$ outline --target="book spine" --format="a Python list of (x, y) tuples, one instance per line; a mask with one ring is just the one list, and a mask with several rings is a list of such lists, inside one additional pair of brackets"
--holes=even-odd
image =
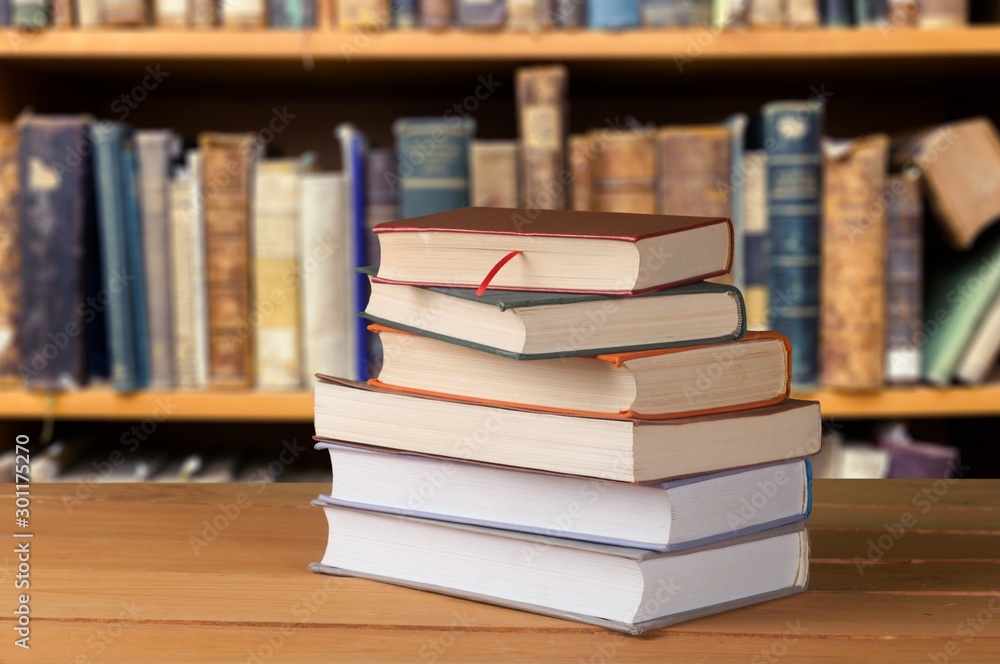
[(151, 372), (149, 319), (146, 282), (146, 267), (144, 263), (144, 247), (142, 237), (142, 222), (139, 207), (138, 162), (132, 137), (129, 133), (121, 148), (121, 184), (124, 203), (124, 214), (126, 233), (126, 246), (128, 254), (128, 265), (133, 277), (133, 287), (131, 291), (136, 360), (136, 386), (142, 389), (149, 385)]
[(887, 330), (885, 366), (886, 381), (890, 383), (912, 383), (920, 379), (921, 349), (917, 343), (923, 312), (923, 209), (918, 177), (912, 173), (889, 177), (887, 193), (889, 200), (887, 215), (888, 235), (887, 262)]
[(419, 22), (419, 5), (418, 0), (394, 0), (390, 3), (392, 27), (396, 29), (411, 29), (417, 27)]
[(399, 209), (400, 218), (407, 218), (451, 210), (468, 206), (469, 156), (469, 144), (475, 132), (475, 122), (469, 119), (456, 119), (448, 121), (416, 119), (399, 119), (393, 127), (400, 180)]
[(205, 133), (199, 139), (202, 167), (206, 261), (206, 279), (209, 333), (209, 384), (218, 387), (248, 387), (252, 385), (252, 359), (253, 330), (249, 323), (250, 306), (249, 251), (249, 211), (250, 177), (255, 156), (253, 134), (227, 134)]
[(566, 209), (566, 187), (569, 174), (565, 169), (564, 142), (566, 123), (567, 70), (561, 66), (542, 66), (518, 69), (516, 77), (516, 90), (518, 113), (518, 130), (521, 159), (521, 185), (522, 207), (534, 209)]
[(654, 182), (655, 178), (655, 157), (654, 132), (647, 130), (633, 130), (604, 137), (604, 148), (594, 161), (591, 185), (592, 191), (592, 203), (594, 211), (615, 212), (626, 212), (652, 214), (655, 210)]
[(553, 25), (560, 28), (578, 28), (587, 26), (587, 4), (586, 0), (555, 0), (552, 19)]
[(592, 209), (592, 186), (593, 162), (596, 156), (593, 152), (593, 142), (590, 136), (581, 134), (569, 136), (569, 166), (572, 180), (571, 185), (571, 209), (578, 211), (588, 211)]
[(135, 270), (129, 266), (129, 257), (123, 189), (123, 144), (127, 137), (124, 125), (110, 123), (96, 126), (92, 133), (95, 151), (97, 206), (101, 241), (104, 289), (109, 300), (106, 309), (108, 328), (109, 349), (111, 357), (111, 379), (113, 388), (120, 392), (129, 392), (138, 388), (136, 347), (132, 294), (135, 288)]
[(187, 151), (187, 170), (190, 189), (191, 239), (192, 279), (191, 294), (192, 298), (193, 336), (195, 364), (195, 386), (199, 388), (204, 387), (208, 384), (209, 355), (208, 299), (207, 289), (205, 227), (204, 220), (203, 173), (201, 153), (195, 148)]
[(444, 29), (452, 25), (454, 18), (454, 8), (452, 0), (421, 0), (419, 4), (420, 19), (421, 27), (428, 29), (435, 30)]
[(22, 279), (22, 314), (19, 339), (22, 363), (17, 367), (26, 387), (40, 389), (69, 389), (81, 386), (86, 378), (85, 337), (87, 333), (83, 311), (83, 264), (85, 199), (85, 182), (89, 174), (86, 161), (73, 168), (66, 169), (65, 155), (86, 154), (90, 147), (87, 142), (85, 121), (81, 118), (30, 118), (22, 123), (19, 161)]
[(822, 0), (820, 7), (823, 26), (834, 27), (848, 27), (853, 24), (852, 5), (852, 0)]
[(751, 0), (749, 4), (748, 21), (749, 25), (756, 28), (765, 27), (781, 27), (784, 23), (784, 4), (783, 0)]
[(171, 183), (170, 194), (170, 221), (171, 239), (170, 262), (172, 281), (172, 318), (174, 337), (174, 369), (177, 385), (182, 388), (199, 388), (197, 370), (194, 292), (195, 281), (194, 258), (196, 250), (194, 242), (194, 217), (192, 207), (190, 173), (184, 171), (175, 176)]
[(916, 0), (888, 0), (888, 25), (893, 28), (908, 27), (918, 27), (922, 10), (922, 4)]
[(51, 17), (48, 9), (47, 4), (44, 0), (10, 0), (11, 4), (11, 24), (18, 27), (33, 29), (37, 29), (49, 26)]
[(886, 309), (886, 272), (885, 251), (886, 229), (885, 180), (888, 163), (889, 139), (886, 135), (873, 135), (846, 143), (830, 142), (826, 143), (821, 250), (821, 287), (820, 344), (822, 381), (825, 386), (857, 390), (875, 390), (884, 384)]
[(642, 0), (641, 7), (642, 25), (649, 27), (683, 26), (685, 27), (708, 24), (712, 18), (712, 0)]
[(213, 28), (219, 25), (219, 4), (214, 0), (189, 0), (188, 17), (187, 23), (193, 28), (200, 29)]
[(854, 0), (854, 14), (856, 26), (877, 26), (886, 22), (888, 17), (888, 0)]
[(296, 238), (300, 212), (302, 177), (308, 162), (303, 159), (275, 159), (258, 162), (254, 179), (253, 222), (253, 277), (254, 281), (252, 310), (259, 320), (255, 330), (256, 386), (267, 389), (290, 389), (301, 385), (301, 359), (299, 351), (300, 317), (297, 294), (288, 289), (288, 276), (295, 274), (298, 257)]
[(51, 0), (50, 10), (51, 12), (51, 27), (58, 28), (64, 29), (73, 27), (73, 4), (72, 0)]
[(10, 26), (12, 23), (12, 0), (0, 0), (0, 26)]
[(100, 0), (76, 0), (75, 4), (77, 28), (86, 29), (92, 29), (100, 27), (101, 21), (101, 11)]
[(749, 23), (749, 0), (715, 0), (712, 4), (712, 15), (713, 13), (712, 25), (717, 28), (738, 27), (746, 27)]
[(458, 0), (456, 7), (456, 25), (467, 28), (490, 29), (503, 27), (507, 17), (507, 2), (503, 0)]
[(20, 244), (21, 226), (18, 206), (19, 196), (19, 177), (18, 158), (20, 143), (17, 126), (3, 123), (0, 127), (0, 383), (12, 381), (17, 377), (20, 352), (18, 332), (23, 307), (21, 269), (22, 258)]
[(265, 0), (228, 0), (223, 4), (222, 17), (222, 27), (232, 29), (252, 29), (267, 26), (267, 6)]
[(148, 24), (147, 9), (144, 0), (100, 0), (100, 25), (110, 27), (125, 27), (144, 26)]
[(514, 208), (518, 207), (517, 173), (518, 149), (516, 141), (473, 141), (470, 156), (471, 206)]
[[(345, 172), (346, 221), (348, 242), (347, 249), (347, 259), (349, 298), (348, 312), (360, 312), (366, 307), (370, 289), (366, 276), (355, 272), (356, 268), (364, 266), (366, 253), (365, 201), (366, 183), (367, 142), (365, 136), (352, 125), (345, 123), (338, 126), (336, 130), (340, 142)], [(353, 364), (350, 376), (356, 380), (367, 380), (369, 370), (367, 348), (367, 325), (360, 317), (354, 316), (351, 321), (349, 349)], [(430, 143), (425, 143), (421, 149), (427, 154), (435, 154), (441, 146), (432, 139)], [(467, 142), (460, 152), (467, 158)], [(448, 153), (447, 147), (438, 156)], [(436, 134), (434, 138), (442, 138)], [(443, 175), (439, 171), (436, 176)]]
[(818, 382), (819, 233), (821, 222), (822, 162), (820, 139), (822, 132), (822, 106), (811, 102), (775, 102), (763, 108), (764, 147), (768, 154), (767, 163), (769, 261), (768, 270), (768, 299), (770, 327), (790, 338), (794, 350), (792, 358), (792, 381), (795, 386), (813, 386)]
[(140, 207), (149, 328), (150, 386), (154, 388), (167, 388), (173, 385), (173, 324), (171, 320), (171, 280), (169, 261), (171, 251), (169, 195), (170, 191), (170, 168), (180, 151), (180, 139), (169, 130), (137, 131), (135, 138), (139, 164), (138, 178), (140, 185)]
[(280, 28), (300, 29), (311, 28), (317, 26), (316, 9), (316, 0), (270, 0), (268, 20), (270, 26)]
[(733, 224), (733, 254), (730, 275), (732, 284), (741, 289), (745, 287), (744, 243), (745, 231), (744, 206), (745, 190), (745, 179), (741, 171), (745, 149), (746, 130), (749, 120), (746, 114), (738, 113), (726, 118), (725, 125), (729, 133), (728, 170), (728, 179), (717, 181), (713, 184), (720, 194), (728, 189), (729, 208), (727, 214)]
[(920, 4), (917, 22), (920, 28), (938, 28), (961, 27), (968, 24), (969, 4), (968, 0), (923, 0)]
[(386, 27), (391, 19), (387, 0), (340, 0), (336, 3), (339, 27), (343, 29), (364, 28), (371, 28), (380, 29)]
[(366, 247), (364, 265), (378, 265), (381, 260), (377, 235), (371, 230), (377, 225), (384, 222), (396, 220), (398, 216), (398, 206), (397, 193), (394, 187), (398, 180), (396, 158), (395, 152), (391, 149), (371, 149), (368, 154), (366, 181), (366, 217), (365, 226), (366, 230), (365, 239)]
[(667, 214), (717, 217), (730, 215), (731, 172), (730, 159), (732, 135), (726, 126), (706, 126), (702, 127), (666, 127), (659, 130), (656, 136), (656, 213)]
[(788, 27), (799, 28), (813, 28), (819, 26), (820, 22), (819, 8), (816, 0), (785, 0), (786, 4), (785, 11), (785, 23)]
[(641, 21), (640, 0), (587, 0), (587, 23), (590, 28), (600, 30), (615, 30), (639, 27)]
[(156, 27), (165, 28), (183, 28), (187, 27), (188, 11), (188, 0), (156, 0), (154, 4), (154, 22)]
[(766, 162), (767, 155), (763, 149), (745, 152), (742, 159), (742, 173), (744, 180), (744, 291), (747, 314), (747, 327), (751, 330), (768, 330), (767, 274), (768, 270), (768, 232)]

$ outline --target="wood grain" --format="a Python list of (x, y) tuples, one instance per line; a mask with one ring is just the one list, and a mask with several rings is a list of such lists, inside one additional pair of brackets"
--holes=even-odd
[[(794, 662), (924, 662), (937, 653), (957, 652), (961, 661), (990, 661), (1000, 649), (1000, 551), (997, 498), (1000, 482), (959, 480), (876, 560), (867, 559), (867, 540), (878, 540), (882, 522), (914, 507), (911, 498), (929, 484), (924, 481), (843, 482), (819, 480), (811, 521), (813, 545), (812, 579), (808, 593), (697, 620), (639, 637), (626, 637), (585, 625), (362, 580), (326, 577), (306, 572), (305, 565), (321, 556), (327, 534), (322, 512), (307, 503), (328, 485), (40, 485), (32, 487), (32, 661), (143, 662), (202, 661), (248, 662), (389, 661), (613, 661), (662, 662), (667, 652), (673, 662), (762, 662), (786, 653)], [(7, 551), (0, 553), (0, 585), (9, 588), (17, 560)], [(0, 486), (0, 504), (8, 515), (13, 508), (13, 489)], [(13, 661), (17, 654), (9, 637), (0, 646), (0, 661)], [(11, 632), (12, 616), (0, 614), (0, 630)]]

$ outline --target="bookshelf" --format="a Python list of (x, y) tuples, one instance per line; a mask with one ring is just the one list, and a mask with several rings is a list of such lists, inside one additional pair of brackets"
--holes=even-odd
[[(324, 168), (337, 168), (341, 156), (330, 131), (341, 121), (355, 122), (377, 146), (391, 145), (390, 124), (399, 116), (439, 116), (472, 92), (477, 76), (493, 72), (504, 84), (475, 111), (480, 139), (511, 138), (516, 135), (512, 71), (525, 63), (563, 62), (570, 68), (570, 132), (602, 126), (606, 118), (630, 115), (647, 124), (694, 123), (720, 119), (736, 111), (752, 112), (774, 98), (808, 98), (813, 85), (834, 92), (827, 117), (828, 134), (842, 137), (928, 125), (984, 113), (1000, 123), (1000, 94), (988, 85), (1000, 68), (1000, 24), (951, 29), (744, 30), (715, 33), (706, 28), (615, 32), (558, 31), (545, 33), (396, 31), (377, 33), (322, 29), (307, 31), (50, 30), (31, 35), (8, 29), (0, 33), (0, 112), (8, 120), (29, 106), (41, 113), (89, 112), (100, 118), (116, 118), (114, 101), (142, 80), (145, 68), (162, 64), (171, 76), (123, 119), (139, 127), (172, 127), (189, 138), (203, 130), (252, 131), (268, 126), (274, 108), (286, 107), (297, 117), (268, 145), (289, 156), (315, 149)], [(104, 387), (52, 395), (0, 387), (0, 423), (25, 420), (135, 421), (152, 415), (162, 401), (175, 408), (170, 418), (182, 422), (309, 423), (314, 413), (311, 390), (290, 393), (153, 391), (121, 396)], [(822, 390), (794, 395), (820, 401), (825, 418), (847, 419), (1000, 417), (1000, 385), (938, 389), (924, 386), (892, 388), (865, 394)], [(680, 72), (674, 58), (687, 55), (694, 60)]]
[[(311, 392), (145, 391), (124, 397), (107, 389), (92, 389), (55, 394), (18, 390), (0, 391), (0, 418), (44, 418), (100, 420), (135, 420), (159, 414), (166, 405), (171, 411), (170, 419), (180, 421), (258, 421), (311, 422), (313, 417), (313, 396)], [(856, 419), (970, 417), (996, 414), (1000, 400), (1000, 384), (978, 387), (941, 389), (929, 387), (903, 387), (871, 393), (850, 393), (828, 390), (792, 394), (798, 398), (820, 400), (824, 418)]]

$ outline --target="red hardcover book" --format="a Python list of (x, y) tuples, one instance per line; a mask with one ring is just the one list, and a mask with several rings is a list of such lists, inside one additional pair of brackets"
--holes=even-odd
[(729, 271), (732, 258), (733, 230), (728, 218), (502, 208), (468, 208), (376, 225), (381, 251), (381, 266), (373, 281), (425, 286), (493, 288), (507, 290), (574, 292), (632, 295), (722, 275)]

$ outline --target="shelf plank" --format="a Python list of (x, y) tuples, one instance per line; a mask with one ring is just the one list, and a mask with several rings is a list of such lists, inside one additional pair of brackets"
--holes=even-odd
[(705, 28), (611, 32), (558, 31), (539, 34), (502, 32), (490, 33), (460, 31), (430, 32), (417, 31), (357, 32), (335, 30), (291, 31), (248, 31), (96, 30), (48, 31), (29, 36), (10, 29), (6, 39), (0, 38), (0, 59), (74, 58), (103, 59), (157, 58), (163, 60), (220, 59), (231, 60), (304, 60), (351, 61), (404, 60), (440, 61), (444, 60), (517, 61), (542, 57), (551, 60), (633, 60), (673, 62), (675, 57), (712, 61), (791, 59), (827, 60), (831, 59), (987, 57), (1000, 58), (1000, 26), (983, 25), (941, 30), (895, 30), (885, 34), (879, 29), (827, 30), (734, 31), (721, 33)]
[[(31, 419), (49, 417), (68, 419), (136, 420), (150, 417), (161, 421), (167, 418), (178, 421), (311, 421), (313, 417), (313, 396), (311, 392), (148, 391), (123, 396), (103, 387), (51, 395), (21, 390), (0, 391), (0, 418), (16, 418)], [(819, 400), (824, 418), (858, 419), (995, 416), (1000, 415), (1000, 384), (975, 387), (935, 388), (921, 387), (894, 388), (872, 393), (848, 393), (826, 390), (794, 394), (796, 398)]]

